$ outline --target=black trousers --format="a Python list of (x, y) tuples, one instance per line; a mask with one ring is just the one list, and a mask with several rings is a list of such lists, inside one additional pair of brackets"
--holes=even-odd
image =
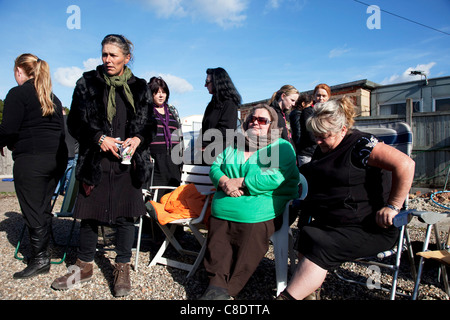
[(60, 177), (56, 155), (52, 154), (46, 155), (21, 155), (15, 159), (13, 168), (14, 184), (17, 196), (26, 225), (30, 228), (36, 228), (48, 225), (52, 217), (51, 206), (51, 199)]
[[(115, 239), (116, 241), (115, 247), (116, 255), (115, 261), (118, 263), (126, 263), (130, 262), (132, 254), (132, 247), (134, 242), (135, 234), (134, 218), (130, 217), (118, 217), (112, 227), (116, 228), (116, 235)], [(80, 236), (78, 254), (79, 259), (85, 262), (93, 262), (96, 252), (96, 248), (98, 240), (98, 229), (102, 224), (105, 225), (97, 220), (89, 219), (82, 219), (80, 225)]]

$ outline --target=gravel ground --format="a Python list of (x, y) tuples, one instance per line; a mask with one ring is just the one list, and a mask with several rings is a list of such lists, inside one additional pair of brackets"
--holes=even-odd
[[(207, 286), (207, 278), (202, 265), (191, 279), (186, 279), (187, 272), (158, 265), (151, 268), (147, 267), (151, 254), (155, 253), (159, 242), (151, 240), (149, 236), (143, 243), (139, 259), (139, 270), (131, 272), (131, 278), (133, 289), (130, 295), (120, 298), (115, 298), (112, 293), (114, 250), (100, 250), (97, 254), (94, 267), (94, 279), (82, 287), (66, 291), (54, 291), (50, 286), (55, 278), (65, 274), (67, 267), (75, 261), (75, 247), (70, 248), (66, 261), (60, 264), (53, 264), (49, 273), (25, 280), (16, 280), (12, 278), (13, 273), (22, 270), (25, 266), (23, 262), (14, 258), (14, 251), (23, 223), (15, 194), (0, 194), (0, 274), (0, 300), (168, 300), (197, 300)], [(275, 286), (275, 266), (271, 249), (266, 256), (247, 285), (235, 300), (274, 300), (276, 293)], [(351, 285), (340, 280), (331, 272), (324, 282), (321, 295), (322, 300), (386, 300), (389, 294), (376, 290), (371, 290), (359, 285)], [(437, 263), (430, 261), (425, 263), (419, 296), (420, 300), (450, 300), (443, 290), (443, 285), (437, 279)], [(410, 274), (406, 256), (399, 277), (399, 289), (410, 296), (415, 283)], [(58, 218), (53, 222), (57, 241), (62, 241), (71, 224), (71, 219)], [(413, 222), (410, 229), (411, 238), (415, 248), (421, 248), (425, 225)], [(416, 197), (410, 201), (410, 208), (439, 210), (426, 198)], [(365, 274), (367, 267), (358, 267), (352, 263), (347, 263), (340, 268), (343, 273), (358, 277)], [(52, 246), (52, 256), (55, 262), (61, 258), (60, 246)], [(28, 254), (27, 240), (24, 240), (20, 253)], [(78, 235), (76, 226), (72, 243), (76, 244)], [(188, 234), (182, 241), (189, 242), (191, 238)], [(382, 276), (382, 284), (390, 278)], [(446, 239), (446, 232), (442, 232), (442, 239)], [(399, 301), (408, 298), (398, 297)], [(170, 253), (176, 256), (176, 251)]]

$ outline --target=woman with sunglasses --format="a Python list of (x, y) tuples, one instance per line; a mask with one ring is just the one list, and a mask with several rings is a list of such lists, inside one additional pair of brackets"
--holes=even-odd
[[(205, 86), (212, 97), (205, 110), (202, 122), (201, 134), (198, 139), (197, 145), (201, 149), (202, 161), (205, 164), (211, 165), (215, 157), (225, 149), (226, 145), (226, 133), (230, 128), (233, 132), (237, 129), (238, 117), (238, 107), (241, 103), (242, 99), (238, 91), (235, 87), (227, 71), (220, 67), (218, 68), (210, 68), (206, 70), (207, 78), (206, 76)], [(198, 161), (196, 156), (195, 161)]]
[(237, 135), (234, 145), (229, 146), (216, 159), (211, 168), (210, 177), (217, 190), (213, 199), (204, 264), (209, 278), (209, 285), (201, 299), (206, 300), (226, 300), (237, 295), (243, 288), (268, 250), (269, 239), (276, 229), (287, 202), (291, 199), (298, 197), (298, 186), (299, 178), (294, 149), (289, 142), (281, 138), (277, 115), (273, 108), (266, 105), (256, 105), (243, 124), (244, 133)]
[[(66, 275), (56, 279), (52, 284), (53, 289), (65, 290), (74, 286), (91, 280), (93, 276), (93, 265), (98, 237), (98, 226), (106, 224), (116, 228), (116, 253), (114, 269), (114, 296), (126, 296), (131, 290), (129, 271), (135, 232), (135, 218), (147, 213), (142, 197), (141, 186), (149, 177), (150, 164), (149, 145), (156, 131), (156, 122), (152, 115), (151, 94), (145, 80), (135, 77), (127, 65), (132, 57), (132, 43), (122, 35), (107, 35), (102, 42), (102, 64), (94, 70), (84, 73), (77, 83), (74, 92), (70, 111), (67, 121), (69, 132), (79, 143), (79, 156), (76, 168), (76, 178), (81, 183), (74, 211), (74, 218), (81, 219), (78, 259)], [(128, 148), (128, 152), (131, 156), (131, 164), (123, 164), (119, 147), (123, 149)]]

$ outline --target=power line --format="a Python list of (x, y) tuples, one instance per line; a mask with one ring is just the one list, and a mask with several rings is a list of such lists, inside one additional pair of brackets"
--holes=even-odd
[[(380, 8), (381, 11), (383, 12), (402, 19), (415, 24), (425, 27), (438, 32), (442, 33), (446, 35), (450, 35), (450, 33), (448, 33), (446, 32), (432, 27), (421, 23), (410, 19), (399, 15), (388, 11)], [(354, 1), (361, 4), (368, 6), (370, 6), (370, 5), (361, 1), (357, 0), (352, 0)]]

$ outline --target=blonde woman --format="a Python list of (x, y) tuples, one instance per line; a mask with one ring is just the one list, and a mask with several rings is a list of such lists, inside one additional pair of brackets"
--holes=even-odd
[(67, 163), (67, 149), (65, 141), (64, 125), (61, 102), (52, 92), (50, 73), (48, 64), (34, 55), (29, 53), (20, 55), (15, 61), (14, 68), (15, 79), (18, 85), (9, 91), (4, 102), (3, 120), (0, 126), (0, 148), (6, 146), (11, 149), (14, 162), (13, 172), (15, 189), (27, 228), (29, 232), (31, 249), (31, 256), (25, 269), (14, 274), (14, 278), (19, 279), (32, 277), (36, 275), (49, 272), (50, 266), (50, 257), (47, 250), (49, 239), (49, 229), (52, 217), (51, 210), (51, 198), (59, 180), (63, 173)]
[(291, 142), (294, 146), (291, 135), (290, 129), (287, 123), (288, 122), (287, 115), (292, 108), (294, 107), (296, 102), (299, 97), (299, 92), (294, 86), (290, 85), (283, 85), (278, 91), (274, 92), (269, 102), (270, 106), (275, 109), (278, 117), (278, 127), (282, 129), (281, 137), (286, 140)]
[(300, 167), (300, 171), (308, 181), (308, 195), (302, 203), (301, 216), (305, 215), (313, 217), (313, 222), (299, 228), (298, 244), (299, 264), (287, 287), (278, 299), (318, 299), (319, 291), (328, 271), (338, 267), (341, 263), (361, 257), (367, 257), (392, 248), (398, 238), (399, 230), (393, 224), (393, 219), (400, 210), (412, 184), (415, 165), (414, 161), (404, 153), (384, 143), (372, 134), (362, 132), (353, 128), (355, 112), (353, 103), (349, 98), (345, 97), (338, 100), (331, 100), (315, 105), (313, 114), (307, 123), (308, 130), (313, 132), (318, 146), (311, 161)]

